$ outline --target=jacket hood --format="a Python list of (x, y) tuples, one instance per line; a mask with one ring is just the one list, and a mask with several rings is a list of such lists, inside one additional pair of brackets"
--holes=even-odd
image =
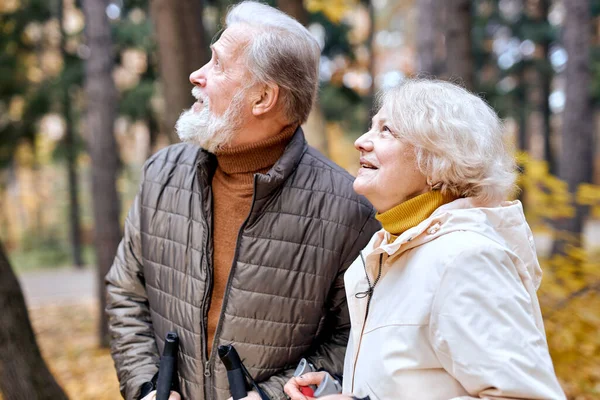
[(390, 243), (391, 235), (383, 229), (376, 234), (376, 239), (372, 242), (375, 248), (379, 247), (389, 255), (398, 255), (405, 251), (428, 242), (440, 236), (456, 231), (471, 231), (482, 235), (505, 247), (520, 258), (529, 274), (536, 290), (540, 287), (542, 271), (538, 261), (532, 232), (525, 219), (522, 206), (519, 201), (507, 201), (495, 206), (483, 207), (476, 205), (472, 198), (461, 198), (440, 207), (428, 218), (416, 226), (402, 233), (394, 242)]

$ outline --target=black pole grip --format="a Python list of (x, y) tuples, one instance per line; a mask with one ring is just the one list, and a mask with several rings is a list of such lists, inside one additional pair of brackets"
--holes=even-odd
[(235, 348), (231, 345), (222, 345), (218, 347), (218, 354), (226, 369), (229, 383), (230, 393), (232, 396), (233, 400), (238, 400), (247, 396), (246, 383), (240, 358)]
[(177, 356), (179, 340), (178, 335), (174, 332), (169, 332), (166, 336), (164, 349), (160, 361), (157, 382), (157, 389), (156, 400), (168, 400), (169, 398), (174, 379), (177, 379)]

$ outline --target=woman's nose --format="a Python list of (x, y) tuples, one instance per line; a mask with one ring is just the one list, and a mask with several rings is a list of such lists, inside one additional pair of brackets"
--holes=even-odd
[(354, 144), (355, 148), (360, 151), (372, 151), (373, 149), (373, 143), (370, 139), (369, 134), (369, 132), (366, 132), (357, 139)]

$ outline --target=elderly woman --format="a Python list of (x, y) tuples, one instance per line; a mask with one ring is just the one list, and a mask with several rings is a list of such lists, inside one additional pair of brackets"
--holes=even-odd
[[(361, 166), (354, 184), (355, 191), (367, 197), (378, 211), (378, 218), (383, 227), (346, 272), (345, 282), (352, 326), (345, 361), (342, 394), (326, 398), (415, 399), (491, 398), (496, 399), (565, 399), (555, 374), (549, 354), (536, 289), (540, 286), (541, 270), (536, 256), (532, 234), (518, 201), (504, 201), (514, 190), (515, 163), (503, 140), (502, 125), (494, 111), (481, 99), (451, 83), (427, 80), (409, 80), (383, 94), (381, 108), (373, 120), (371, 129), (356, 141)], [(324, 373), (312, 373), (289, 381), (284, 390), (294, 400), (306, 399), (298, 387), (321, 382)]]

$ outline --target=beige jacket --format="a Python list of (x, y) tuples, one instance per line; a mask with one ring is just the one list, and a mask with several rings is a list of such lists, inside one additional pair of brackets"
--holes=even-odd
[[(546, 340), (542, 318), (536, 292), (541, 280), (541, 271), (536, 255), (532, 234), (526, 222), (519, 201), (509, 202), (493, 208), (476, 208), (470, 199), (459, 199), (436, 210), (431, 217), (405, 232), (394, 243), (389, 243), (390, 235), (383, 230), (376, 233), (362, 254), (366, 262), (366, 269), (359, 257), (344, 275), (352, 327), (344, 367), (344, 391), (361, 397), (369, 395), (371, 399), (403, 399), (436, 400), (480, 398), (505, 399), (565, 399), (555, 375)], [(365, 269), (372, 283), (377, 276), (382, 253), (381, 276), (374, 289), (367, 318), (366, 313), (368, 297), (359, 294), (368, 290)]]

